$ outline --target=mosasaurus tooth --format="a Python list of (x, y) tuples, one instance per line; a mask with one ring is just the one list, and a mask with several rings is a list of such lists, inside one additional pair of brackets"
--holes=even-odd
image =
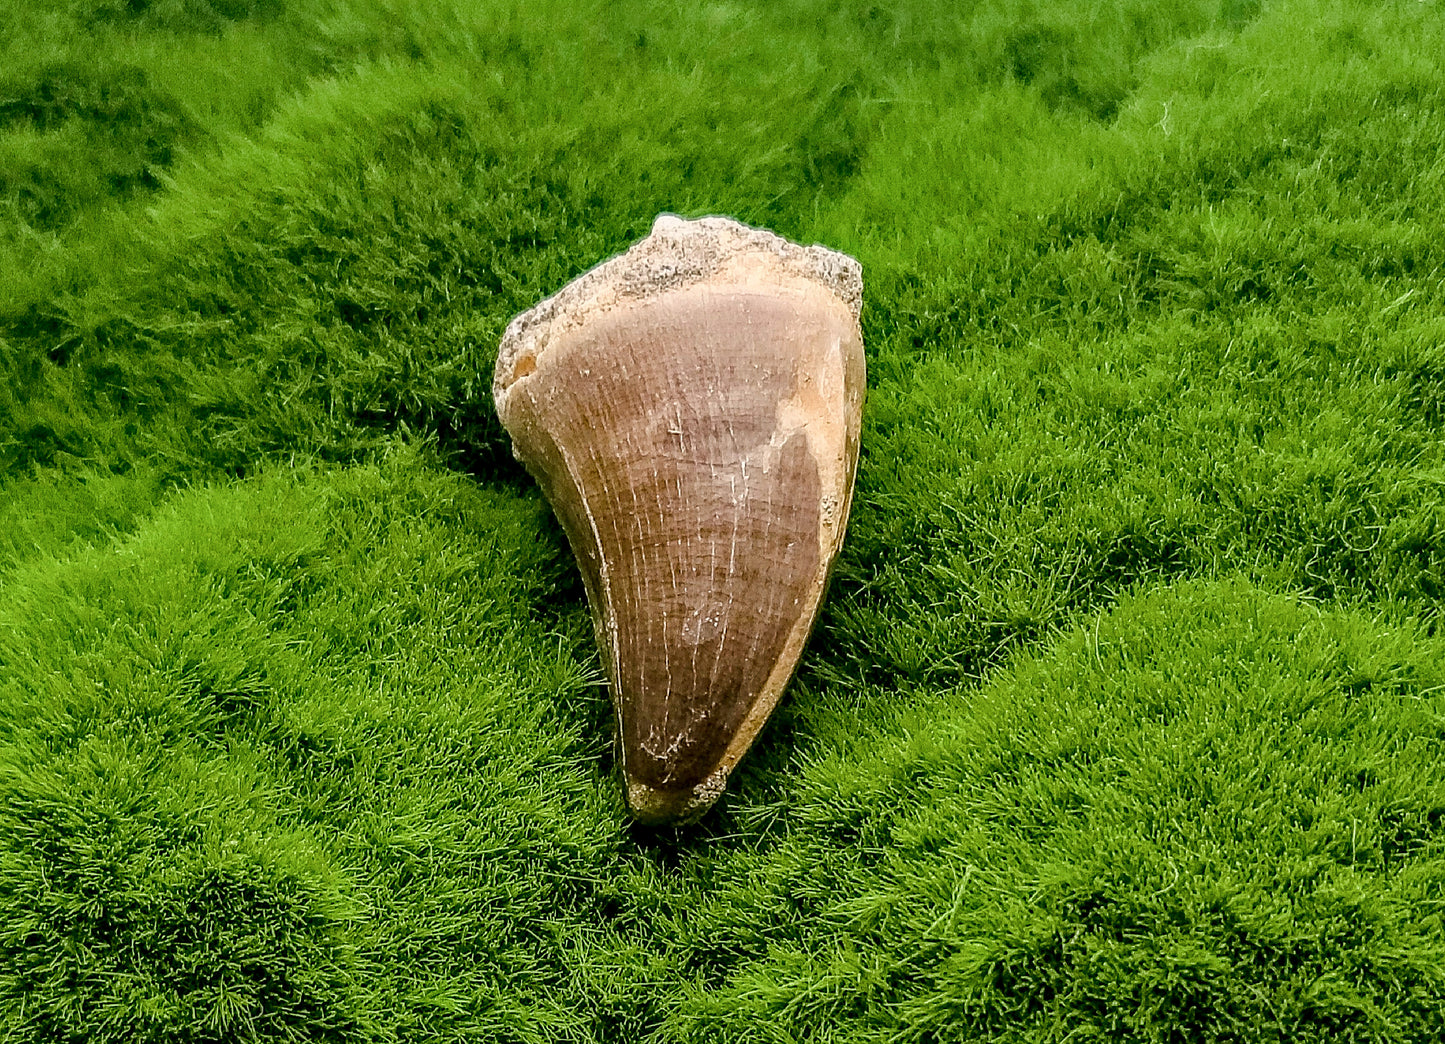
[(627, 803), (638, 820), (656, 823), (693, 819), (711, 806), (783, 693), (818, 615), (846, 525), (858, 452), (866, 370), (860, 330), (861, 270), (855, 259), (818, 246), (804, 247), (725, 218), (682, 219), (662, 214), (649, 236), (511, 321), (500, 345), (494, 387), (497, 409), (518, 457), (540, 484), (567, 536), (582, 573), (615, 709)]

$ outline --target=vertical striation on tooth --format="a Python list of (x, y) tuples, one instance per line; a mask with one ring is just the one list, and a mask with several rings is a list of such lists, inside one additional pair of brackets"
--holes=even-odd
[(865, 380), (860, 328), (861, 269), (854, 259), (818, 246), (804, 247), (725, 218), (682, 219), (662, 214), (649, 236), (511, 321), (499, 348), (493, 395), (517, 457), (536, 478), (561, 522), (580, 567), (616, 710), (627, 802), (636, 818), (650, 822), (686, 820), (708, 809), (778, 701), (815, 623), (846, 524), (857, 458)]

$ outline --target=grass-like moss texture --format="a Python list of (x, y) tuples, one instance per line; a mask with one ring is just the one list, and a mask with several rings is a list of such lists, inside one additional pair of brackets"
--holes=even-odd
[[(0, 1008), (4, 1042), (350, 1041), (1439, 1042), (1445, 1035), (1445, 9), (1437, 0), (1027, 0), (733, 3), (327, 0), (0, 0)], [(610, 713), (578, 576), (550, 511), (511, 456), (489, 397), (496, 342), (508, 318), (645, 233), (658, 211), (727, 214), (861, 259), (870, 388), (853, 520), (823, 619), (785, 701), (709, 817), (689, 829), (645, 832), (628, 823), (614, 777)]]

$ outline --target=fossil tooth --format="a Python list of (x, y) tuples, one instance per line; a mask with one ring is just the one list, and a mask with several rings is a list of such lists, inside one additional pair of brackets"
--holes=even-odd
[(655, 823), (694, 818), (711, 806), (776, 704), (815, 623), (847, 520), (858, 451), (865, 373), (860, 329), (861, 269), (856, 260), (819, 246), (805, 247), (725, 218), (682, 219), (662, 214), (649, 236), (511, 321), (500, 345), (494, 387), (497, 409), (518, 457), (536, 478), (564, 528), (582, 573), (616, 713), (627, 802), (637, 819)]

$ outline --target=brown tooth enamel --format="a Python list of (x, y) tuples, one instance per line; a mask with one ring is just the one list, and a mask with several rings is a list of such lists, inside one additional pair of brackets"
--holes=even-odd
[(627, 803), (638, 820), (657, 823), (695, 818), (711, 806), (773, 709), (794, 671), (823, 600), (830, 568), (843, 539), (857, 458), (866, 373), (860, 332), (861, 270), (856, 260), (821, 247), (802, 247), (723, 217), (688, 221), (662, 214), (649, 236), (511, 321), (500, 345), (494, 387), (497, 409), (519, 459), (536, 478), (564, 528), (582, 573), (617, 715)]

